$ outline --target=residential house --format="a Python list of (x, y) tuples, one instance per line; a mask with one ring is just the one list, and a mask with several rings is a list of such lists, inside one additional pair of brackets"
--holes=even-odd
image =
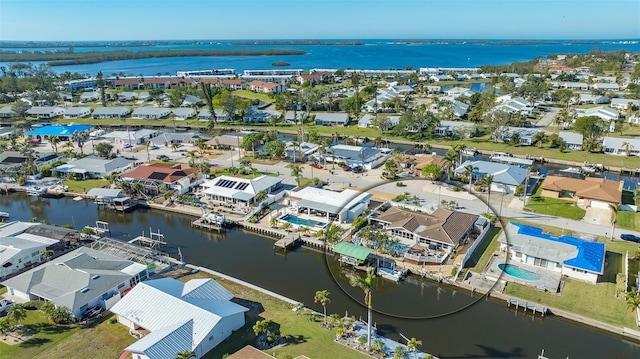
[(488, 161), (479, 160), (477, 161), (466, 161), (454, 171), (457, 176), (463, 176), (465, 173), (467, 165), (471, 165), (474, 169), (472, 175), (472, 182), (476, 182), (486, 176), (491, 175), (493, 176), (492, 191), (499, 192), (503, 192), (509, 194), (515, 192), (517, 186), (524, 184), (530, 170), (520, 167), (501, 163), (497, 163)]
[(510, 96), (506, 96), (502, 102), (498, 105), (493, 108), (493, 111), (504, 111), (510, 113), (517, 113), (525, 115), (529, 115), (532, 114), (537, 105), (537, 103), (532, 104), (528, 101), (521, 97), (510, 98)]
[(604, 273), (605, 259), (605, 244), (595, 241), (586, 240), (570, 236), (556, 236), (543, 232), (542, 228), (512, 222), (511, 221), (498, 239), (502, 252), (508, 252), (510, 261), (522, 263), (558, 272), (571, 278), (581, 280), (595, 285), (599, 277)]
[(441, 86), (429, 85), (428, 85), (424, 87), (424, 91), (425, 90), (427, 94), (440, 94), (441, 92)]
[(294, 161), (293, 160), (295, 157), (295, 162), (299, 162), (302, 161), (306, 162), (311, 155), (317, 151), (320, 147), (320, 145), (313, 143), (306, 142), (302, 142), (294, 146), (294, 142), (287, 142), (285, 149), (285, 157), (290, 160)]
[[(216, 121), (220, 121), (223, 122), (228, 121), (231, 119), (229, 115), (225, 110), (221, 109), (215, 109), (214, 107), (214, 112), (216, 116)], [(197, 117), (199, 121), (208, 121), (212, 119), (211, 113), (209, 109), (204, 109), (199, 112)]]
[(87, 309), (97, 305), (107, 309), (114, 305), (121, 297), (122, 293), (148, 277), (147, 266), (86, 247), (80, 248), (42, 264), (35, 268), (0, 283), (7, 287), (9, 294), (23, 299), (27, 301), (34, 300), (48, 301), (59, 307), (67, 307), (76, 319), (80, 319)]
[(0, 107), (0, 118), (13, 118), (15, 115), (14, 110), (13, 112), (12, 106), (2, 106), (4, 107)]
[(320, 188), (310, 187), (306, 187), (298, 191), (292, 191), (287, 199), (292, 212), (304, 214), (311, 216), (321, 217), (327, 220), (325, 225), (335, 220), (338, 223), (350, 222), (365, 211), (368, 207), (372, 194), (348, 189), (339, 192)]
[(81, 103), (85, 103), (95, 101), (100, 99), (101, 97), (100, 93), (96, 91), (89, 91), (87, 92), (83, 92), (80, 96), (80, 101)]
[[(510, 142), (512, 137), (517, 135), (518, 139), (518, 145), (525, 146), (532, 146), (535, 142), (535, 136), (540, 130), (532, 128), (506, 126), (497, 130), (494, 135), (494, 141)], [(495, 136), (497, 133), (498, 137)]]
[(15, 127), (0, 127), (0, 140), (9, 140), (12, 138), (17, 137), (18, 131), (19, 129)]
[(231, 205), (236, 205), (249, 206), (253, 204), (258, 204), (255, 198), (259, 192), (265, 191), (267, 195), (277, 192), (282, 186), (282, 178), (271, 176), (263, 175), (253, 179), (248, 179), (235, 177), (223, 176), (204, 182), (200, 185), (203, 189), (202, 193), (204, 193), (207, 199)]
[(324, 162), (343, 163), (349, 166), (361, 166), (365, 169), (372, 169), (379, 166), (391, 157), (391, 149), (381, 149), (370, 147), (355, 146), (338, 144), (340, 145), (334, 145), (327, 149), (324, 153), (315, 155), (317, 160)]
[(231, 301), (234, 295), (213, 279), (193, 279), (185, 283), (173, 278), (161, 278), (140, 283), (110, 309), (116, 315), (118, 322), (131, 330), (142, 329), (150, 333), (125, 349), (135, 358), (156, 359), (175, 359), (176, 353), (187, 352), (194, 352), (194, 359), (202, 357), (230, 336), (234, 332), (245, 325), (244, 313), (250, 310)]
[(57, 106), (33, 106), (26, 111), (26, 115), (40, 119), (50, 119), (55, 118), (64, 114), (64, 108)]
[(596, 106), (598, 107), (586, 108), (578, 108), (576, 111), (578, 117), (596, 116), (603, 120), (604, 122), (609, 123), (616, 121), (620, 118), (619, 112), (609, 107), (605, 106)]
[(91, 115), (91, 108), (87, 107), (69, 107), (71, 108), (66, 108), (64, 114), (64, 118), (71, 119), (83, 118)]
[(472, 89), (460, 87), (454, 87), (444, 91), (445, 95), (449, 97), (456, 98), (462, 96), (466, 97), (470, 97), (473, 93)]
[(126, 91), (124, 92), (118, 93), (118, 101), (121, 102), (127, 102), (136, 100), (138, 97), (138, 93), (134, 92)]
[[(362, 115), (358, 121), (358, 127), (367, 128), (373, 127), (373, 121), (376, 117), (375, 115), (366, 114)], [(382, 130), (389, 130), (398, 125), (401, 116), (392, 116), (380, 115), (380, 117), (385, 117), (388, 121), (388, 125)]]
[(579, 93), (578, 103), (581, 104), (604, 104), (609, 102), (609, 100), (606, 96), (602, 95), (598, 95), (581, 93), (580, 95)]
[(117, 87), (125, 87), (131, 89), (139, 89), (145, 86), (142, 79), (137, 77), (123, 77), (121, 78), (116, 78), (114, 81), (114, 86)]
[(621, 86), (616, 83), (596, 83), (592, 85), (592, 88), (599, 90), (606, 91), (619, 91), (621, 90)]
[(444, 157), (436, 154), (435, 152), (430, 154), (425, 154), (405, 155), (402, 160), (402, 164), (405, 168), (414, 170), (416, 175), (420, 175), (421, 170), (426, 166), (431, 164), (435, 164), (444, 169), (443, 167), (445, 164)]
[(541, 185), (541, 196), (546, 197), (563, 199), (576, 201), (577, 205), (582, 208), (592, 207), (608, 209), (610, 205), (616, 205), (621, 203), (622, 192), (624, 181), (618, 181), (608, 180), (603, 178), (587, 177), (583, 179), (557, 176), (547, 176)]
[(285, 113), (285, 117), (284, 120), (286, 124), (299, 124), (307, 120), (308, 116), (306, 112), (307, 111), (302, 111), (298, 110), (298, 111), (287, 110)]
[(92, 113), (93, 119), (106, 119), (119, 118), (123, 118), (127, 116), (131, 113), (131, 109), (124, 107), (97, 107)]
[[(59, 240), (36, 236), (31, 236), (22, 233), (5, 237), (0, 237), (0, 278), (4, 278), (25, 268), (39, 264), (45, 257), (43, 252), (54, 245), (61, 242)], [(20, 222), (13, 222), (3, 226), (10, 226), (14, 223)], [(30, 225), (37, 225), (35, 222)]]
[(181, 107), (177, 108), (172, 110), (172, 111), (176, 120), (185, 120), (196, 116), (197, 114), (196, 110), (192, 108), (188, 107)]
[(147, 91), (143, 91), (139, 93), (138, 94), (138, 100), (143, 101), (150, 101), (152, 98), (151, 94)]
[(64, 86), (67, 90), (74, 92), (79, 90), (92, 89), (97, 87), (97, 79), (95, 78), (85, 78), (87, 79), (82, 79), (65, 81)]
[(582, 150), (583, 140), (583, 135), (578, 133), (561, 131), (558, 135), (562, 139), (563, 143), (565, 149), (578, 150)]
[(563, 88), (571, 90), (579, 90), (586, 91), (591, 89), (591, 87), (589, 84), (582, 82), (565, 82), (560, 84), (560, 88)]
[(438, 136), (442, 136), (460, 138), (468, 138), (472, 137), (476, 134), (477, 130), (477, 126), (475, 123), (462, 121), (447, 121), (441, 120), (437, 125), (434, 130), (434, 135)]
[(206, 145), (211, 147), (215, 149), (224, 149), (228, 148), (233, 149), (238, 149), (243, 140), (243, 135), (219, 135), (221, 136), (216, 136), (212, 139), (206, 142)]
[(322, 82), (323, 78), (324, 77), (320, 74), (315, 73), (311, 74), (304, 74), (300, 75), (296, 78), (299, 84), (301, 85), (307, 82), (313, 85), (316, 85)]
[(196, 96), (190, 95), (186, 95), (181, 105), (181, 107), (203, 106), (203, 103), (202, 99)]
[(243, 121), (253, 123), (267, 123), (271, 117), (281, 118), (282, 114), (281, 112), (272, 110), (266, 110), (254, 108), (246, 112), (243, 116)]
[(20, 152), (16, 151), (10, 151), (7, 150), (0, 152), (0, 172), (6, 175), (15, 174), (19, 173), (23, 163), (27, 162), (27, 157)]
[(158, 130), (148, 129), (141, 129), (134, 131), (113, 131), (102, 135), (103, 138), (111, 143), (120, 143), (134, 145), (141, 145), (146, 143), (159, 134)]
[(606, 154), (623, 155), (627, 155), (627, 150), (629, 153), (629, 155), (640, 155), (640, 138), (622, 138), (605, 136), (603, 140), (602, 145), (602, 151)]
[(246, 81), (242, 79), (224, 79), (220, 81), (220, 85), (224, 86), (230, 90), (242, 90), (246, 89), (247, 85)]
[(628, 108), (630, 104), (632, 108), (636, 108), (636, 109), (640, 107), (640, 100), (635, 99), (617, 98), (613, 98), (611, 101), (610, 105), (611, 107), (621, 111), (626, 111)]
[(160, 119), (167, 116), (172, 112), (166, 108), (150, 107), (146, 107), (141, 107), (134, 110), (131, 116), (136, 119)]
[(62, 140), (66, 140), (70, 139), (73, 134), (77, 133), (85, 135), (88, 135), (93, 127), (92, 125), (74, 124), (67, 125), (52, 125), (44, 126), (24, 133), (28, 136), (34, 137), (40, 140), (44, 138), (49, 138), (52, 136), (57, 136)]
[(177, 163), (179, 164), (151, 163), (151, 164), (139, 166), (130, 171), (126, 172), (122, 174), (122, 179), (131, 183), (141, 182), (149, 193), (158, 193), (160, 186), (165, 185), (172, 189), (176, 190), (182, 194), (188, 192), (192, 186), (196, 184), (195, 175), (197, 168), (191, 167), (185, 164)]
[(255, 92), (270, 93), (280, 93), (286, 91), (286, 86), (281, 83), (272, 82), (268, 82), (255, 80), (248, 83), (248, 87)]
[(344, 126), (348, 125), (349, 121), (349, 113), (333, 112), (320, 112), (316, 114), (314, 121), (315, 125), (332, 126)]
[(69, 161), (65, 164), (55, 167), (51, 171), (65, 176), (71, 173), (75, 178), (86, 179), (103, 178), (114, 173), (120, 173), (132, 168), (135, 161), (126, 159), (122, 157), (116, 157), (112, 159), (106, 159), (91, 155), (86, 157)]
[(173, 144), (191, 144), (198, 139), (202, 137), (194, 132), (163, 132), (158, 135), (153, 137), (151, 140), (152, 143), (157, 146), (170, 146)]

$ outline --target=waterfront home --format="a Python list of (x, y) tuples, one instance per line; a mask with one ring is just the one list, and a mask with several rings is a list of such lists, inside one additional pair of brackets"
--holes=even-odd
[(439, 136), (459, 138), (468, 138), (472, 137), (476, 134), (477, 130), (477, 126), (475, 123), (463, 121), (451, 121), (441, 120), (435, 128), (434, 131), (434, 135)]
[(97, 203), (106, 203), (110, 204), (114, 202), (115, 199), (123, 199), (127, 197), (123, 195), (123, 190), (118, 188), (91, 188), (86, 194), (86, 196), (93, 199)]
[(619, 119), (620, 115), (618, 111), (609, 107), (605, 106), (596, 106), (598, 107), (584, 108), (580, 108), (576, 109), (577, 117), (596, 116), (608, 123), (611, 121), (615, 121)]
[(308, 117), (306, 112), (304, 111), (298, 111), (286, 110), (284, 120), (286, 124), (300, 124), (301, 122), (306, 121)]
[(592, 85), (593, 89), (605, 91), (619, 91), (621, 90), (621, 86), (616, 83), (596, 83)]
[(569, 236), (554, 236), (543, 232), (541, 228), (510, 222), (498, 239), (501, 251), (509, 254), (509, 260), (518, 263), (522, 263), (560, 273), (574, 279), (581, 280), (592, 284), (596, 284), (600, 275), (604, 273), (605, 257), (605, 245), (596, 241), (591, 241)]
[(127, 116), (131, 113), (131, 109), (124, 107), (97, 107), (92, 113), (92, 119), (104, 119), (123, 118)]
[(4, 106), (0, 108), (0, 118), (11, 118), (15, 116), (15, 112), (13, 111), (12, 106)]
[(316, 158), (321, 162), (343, 163), (351, 167), (356, 166), (361, 166), (365, 169), (372, 169), (379, 166), (391, 157), (391, 149), (380, 149), (371, 147), (367, 147), (346, 145), (335, 145), (328, 148), (323, 154), (316, 154)]
[(80, 319), (87, 309), (96, 305), (107, 309), (114, 305), (121, 298), (121, 294), (144, 279), (148, 277), (147, 266), (86, 247), (82, 247), (71, 252), (42, 264), (35, 268), (0, 283), (7, 287), (9, 295), (17, 297), (27, 301), (34, 300), (49, 301), (57, 307), (67, 307), (73, 314), (74, 318)]
[[(373, 121), (377, 116), (369, 114), (361, 115), (358, 121), (358, 127), (369, 128), (373, 127)], [(394, 116), (378, 115), (378, 116), (387, 118), (388, 124), (382, 130), (386, 131), (391, 129), (399, 124), (400, 116)]]
[[(229, 115), (225, 110), (221, 109), (215, 109), (214, 107), (214, 112), (216, 117), (215, 120), (223, 122), (224, 121), (228, 121), (231, 119)], [(205, 121), (212, 120), (213, 118), (209, 109), (202, 109), (198, 114), (197, 118), (201, 121)]]
[(2, 151), (0, 154), (0, 169), (4, 175), (16, 174), (21, 170), (22, 164), (27, 161), (27, 157), (20, 152), (16, 151)]
[(580, 93), (578, 99), (578, 103), (581, 104), (604, 104), (609, 102), (609, 100), (606, 96), (602, 95), (598, 95), (592, 94)]
[(173, 359), (177, 353), (188, 351), (194, 353), (194, 358), (200, 358), (229, 337), (232, 333), (245, 325), (245, 314), (249, 309), (231, 301), (235, 296), (213, 279), (192, 279), (185, 283), (173, 278), (161, 278), (140, 283), (109, 310), (116, 315), (118, 322), (131, 330), (142, 330), (151, 332), (124, 350), (132, 353), (134, 358), (160, 359), (169, 358)]
[(640, 100), (634, 99), (618, 98), (614, 98), (611, 100), (610, 107), (611, 107), (621, 111), (626, 111), (628, 108), (630, 104), (632, 106), (631, 107), (636, 109), (640, 107)]
[[(44, 251), (59, 243), (59, 240), (38, 236), (32, 236), (23, 233), (19, 233), (13, 236), (0, 236), (0, 278), (4, 278), (24, 268), (40, 263), (47, 257), (43, 255)], [(8, 224), (4, 226), (10, 226), (13, 224)], [(37, 225), (35, 222), (30, 225)], [(21, 222), (12, 222), (16, 224)]]
[(131, 116), (136, 119), (160, 119), (167, 116), (172, 112), (166, 108), (162, 108), (146, 106), (147, 107), (141, 107), (134, 110)]
[(306, 187), (298, 191), (292, 191), (287, 199), (290, 211), (296, 214), (301, 213), (310, 216), (320, 217), (329, 222), (336, 220), (340, 223), (350, 222), (365, 211), (368, 207), (372, 194), (348, 189), (339, 192), (320, 188), (310, 187)]
[(51, 119), (63, 115), (64, 111), (64, 107), (54, 106), (33, 106), (26, 111), (25, 114), (31, 117), (34, 117), (40, 119)]
[(192, 108), (188, 107), (181, 107), (177, 108), (172, 110), (172, 111), (176, 120), (185, 120), (196, 116), (197, 114), (196, 110)]
[(71, 108), (66, 108), (64, 112), (64, 118), (69, 119), (74, 119), (86, 117), (90, 115), (91, 113), (91, 108), (87, 107), (69, 107)]
[(281, 83), (273, 82), (268, 82), (257, 80), (255, 80), (248, 83), (248, 86), (253, 92), (271, 93), (277, 94), (286, 91), (286, 86)]
[(366, 264), (370, 254), (375, 250), (363, 246), (348, 242), (343, 241), (336, 244), (333, 248), (334, 253), (340, 254), (339, 260), (344, 263), (355, 266), (360, 266)]
[(212, 139), (205, 142), (206, 145), (211, 147), (215, 149), (228, 149), (226, 148), (234, 149), (238, 149), (243, 140), (243, 135), (233, 135), (229, 134), (225, 135), (216, 136)]
[(151, 164), (139, 166), (130, 171), (126, 172), (122, 174), (122, 180), (132, 183), (143, 183), (145, 191), (154, 194), (159, 193), (159, 188), (164, 184), (169, 188), (177, 191), (182, 194), (187, 193), (195, 183), (195, 173), (197, 169), (181, 163), (174, 164), (162, 163), (151, 163)]
[(640, 138), (625, 138), (613, 137), (605, 136), (602, 143), (602, 150), (605, 154), (622, 155), (640, 155)]
[(306, 142), (302, 142), (295, 146), (293, 142), (287, 142), (285, 149), (285, 157), (289, 160), (293, 161), (295, 159), (296, 162), (306, 162), (309, 156), (316, 152), (320, 147), (320, 145), (312, 143)]
[(251, 123), (264, 123), (269, 122), (270, 118), (274, 117), (279, 119), (282, 115), (282, 113), (278, 111), (272, 110), (265, 110), (256, 108), (252, 108), (243, 115), (243, 121)]
[(96, 91), (86, 91), (88, 92), (83, 92), (80, 96), (80, 101), (81, 103), (85, 103), (95, 101), (100, 99), (101, 98), (100, 94)]
[(493, 140), (496, 142), (500, 141), (503, 142), (510, 142), (513, 136), (517, 136), (518, 140), (518, 145), (525, 146), (532, 146), (535, 142), (535, 136), (540, 130), (532, 128), (519, 127), (503, 126), (495, 131), (493, 135)]
[(247, 207), (267, 199), (266, 198), (255, 200), (259, 193), (263, 191), (267, 196), (276, 192), (282, 188), (282, 178), (273, 176), (263, 175), (253, 179), (226, 176), (222, 176), (206, 181), (199, 185), (203, 188), (202, 192), (208, 200), (230, 205), (238, 205)]
[[(504, 192), (508, 194), (515, 192), (517, 186), (523, 185), (529, 173), (528, 169), (501, 163), (497, 163), (488, 161), (479, 160), (477, 161), (466, 161), (454, 170), (455, 176), (464, 176), (467, 165), (471, 165), (474, 169), (472, 173), (472, 183), (478, 181), (484, 177), (489, 175), (493, 175), (493, 182), (491, 186), (491, 190), (497, 192)], [(468, 184), (468, 179), (466, 181)]]
[(0, 127), (0, 140), (9, 140), (16, 137), (19, 129), (15, 127)]
[(135, 162), (136, 161), (127, 159), (120, 157), (116, 157), (112, 159), (106, 159), (95, 156), (88, 156), (83, 158), (71, 160), (64, 164), (56, 167), (52, 169), (52, 172), (63, 176), (67, 176), (70, 174), (75, 178), (84, 180), (89, 179), (103, 178), (110, 175), (110, 174), (123, 172), (132, 168)]
[(624, 181), (614, 181), (601, 178), (589, 177), (582, 179), (557, 176), (547, 176), (541, 185), (541, 196), (575, 201), (577, 206), (582, 208), (593, 207), (605, 209), (609, 209), (611, 205), (617, 205), (621, 203), (622, 191), (624, 185)]
[(318, 112), (315, 117), (314, 121), (315, 125), (330, 126), (344, 126), (348, 125), (349, 121), (349, 113), (333, 112)]
[(149, 140), (153, 145), (160, 146), (170, 146), (173, 144), (191, 144), (198, 139), (202, 137), (196, 133), (192, 132), (163, 132), (155, 136)]
[(565, 149), (578, 150), (582, 150), (583, 140), (583, 135), (578, 133), (561, 131), (561, 132), (557, 133), (562, 140)]
[(113, 131), (102, 135), (103, 138), (111, 143), (118, 143), (134, 145), (139, 145), (143, 144), (147, 142), (158, 135), (158, 130), (148, 129), (140, 129), (133, 131)]
[(58, 136), (59, 139), (63, 141), (69, 140), (74, 133), (86, 135), (90, 132), (93, 127), (92, 125), (72, 124), (68, 125), (53, 125), (45, 126), (29, 131), (25, 133), (27, 136), (34, 137), (39, 140), (53, 136)]
[(480, 216), (467, 213), (441, 208), (436, 209), (433, 213), (429, 214), (416, 212), (394, 206), (379, 215), (370, 217), (369, 223), (375, 226), (386, 230), (393, 238), (398, 239), (400, 244), (411, 249), (405, 256), (409, 259), (415, 259), (411, 256), (420, 256), (437, 258), (436, 262), (441, 263), (446, 260), (453, 249), (460, 245), (465, 245), (477, 235), (476, 223)]

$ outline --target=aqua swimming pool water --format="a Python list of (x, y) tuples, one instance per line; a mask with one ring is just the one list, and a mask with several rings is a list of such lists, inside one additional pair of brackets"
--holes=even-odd
[(525, 280), (531, 281), (535, 281), (541, 278), (535, 273), (528, 271), (517, 266), (512, 264), (501, 263), (497, 266), (507, 274), (514, 277)]

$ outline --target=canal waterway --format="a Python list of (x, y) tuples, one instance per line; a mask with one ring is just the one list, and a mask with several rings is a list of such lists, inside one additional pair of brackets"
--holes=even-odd
[[(625, 340), (618, 336), (601, 332), (554, 317), (539, 318), (508, 309), (505, 303), (473, 297), (464, 292), (440, 286), (419, 278), (411, 277), (404, 283), (395, 283), (379, 278), (373, 293), (374, 321), (380, 333), (400, 341), (400, 334), (422, 340), (424, 350), (443, 358), (535, 358), (543, 349), (549, 358), (640, 358), (640, 345)], [(348, 314), (366, 318), (366, 310), (362, 305), (362, 292), (349, 286), (345, 270), (341, 270), (333, 257), (318, 251), (302, 248), (286, 253), (274, 251), (272, 239), (235, 229), (223, 235), (192, 229), (190, 225), (191, 217), (149, 209), (138, 209), (128, 214), (99, 210), (93, 202), (29, 197), (23, 194), (0, 195), (0, 211), (10, 212), (12, 219), (27, 221), (35, 217), (58, 225), (73, 224), (77, 229), (100, 220), (110, 223), (113, 237), (126, 241), (151, 230), (163, 233), (168, 244), (168, 252), (176, 258), (178, 246), (186, 262), (205, 267), (230, 275), (289, 297), (319, 311), (323, 308), (312, 301), (316, 291), (326, 289), (331, 293), (331, 303), (327, 305), (328, 313)]]

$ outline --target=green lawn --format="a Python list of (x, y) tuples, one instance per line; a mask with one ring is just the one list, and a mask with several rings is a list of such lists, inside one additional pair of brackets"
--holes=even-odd
[(472, 266), (470, 266), (469, 270), (479, 273), (483, 271), (487, 265), (489, 261), (493, 255), (499, 248), (499, 244), (498, 240), (499, 236), (503, 229), (499, 227), (493, 227), (486, 235), (482, 243), (478, 246), (468, 262)]
[(109, 184), (108, 180), (96, 179), (92, 179), (90, 180), (64, 180), (63, 183), (65, 186), (69, 186), (67, 192), (76, 193), (84, 193), (88, 192), (92, 188), (100, 188), (105, 186)]
[(233, 94), (239, 96), (251, 99), (257, 99), (265, 102), (270, 103), (274, 102), (274, 99), (269, 96), (268, 94), (264, 93), (259, 93), (253, 92), (249, 90), (236, 90), (238, 91), (233, 91)]
[(640, 231), (640, 212), (618, 211), (616, 218), (616, 226), (619, 228), (628, 229), (638, 231)]
[(575, 202), (540, 196), (540, 188), (535, 194), (528, 199), (525, 209), (526, 210), (538, 213), (578, 220), (584, 217), (586, 212), (584, 209), (577, 207)]

